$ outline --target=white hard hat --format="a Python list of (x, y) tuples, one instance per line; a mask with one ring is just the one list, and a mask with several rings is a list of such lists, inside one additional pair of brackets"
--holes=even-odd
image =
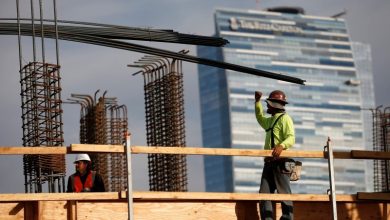
[(91, 160), (88, 154), (77, 154), (74, 162), (81, 161), (91, 161)]

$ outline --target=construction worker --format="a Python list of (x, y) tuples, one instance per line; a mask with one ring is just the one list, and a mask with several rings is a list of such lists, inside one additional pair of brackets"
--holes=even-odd
[(74, 162), (75, 166), (76, 172), (69, 177), (68, 181), (67, 192), (104, 192), (105, 188), (103, 180), (101, 176), (96, 172), (91, 170), (91, 160), (88, 154), (77, 154)]
[[(295, 133), (292, 119), (285, 111), (285, 105), (288, 104), (285, 93), (279, 90), (274, 90), (266, 100), (267, 106), (267, 113), (271, 114), (271, 117), (265, 117), (262, 105), (260, 101), (262, 93), (258, 91), (255, 92), (255, 110), (256, 118), (261, 127), (266, 131), (266, 135), (264, 147), (265, 150), (272, 150), (272, 157), (266, 157), (264, 160), (264, 166), (262, 174), (259, 193), (274, 193), (276, 189), (278, 193), (285, 194), (291, 194), (289, 170), (286, 170), (285, 166), (286, 158), (281, 158), (279, 157), (284, 150), (288, 150), (295, 142)], [(271, 201), (260, 201), (259, 205), (261, 217), (261, 219), (273, 219), (274, 212)], [(293, 206), (292, 201), (282, 201), (282, 217), (279, 219), (293, 219)]]

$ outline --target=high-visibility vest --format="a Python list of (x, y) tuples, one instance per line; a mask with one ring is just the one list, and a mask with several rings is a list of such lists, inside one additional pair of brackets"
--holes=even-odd
[(86, 189), (90, 189), (87, 191), (91, 191), (94, 183), (96, 171), (89, 171), (88, 175), (83, 186), (80, 176), (77, 174), (73, 174), (71, 177), (72, 182), (72, 186), (73, 192), (83, 192), (85, 188)]

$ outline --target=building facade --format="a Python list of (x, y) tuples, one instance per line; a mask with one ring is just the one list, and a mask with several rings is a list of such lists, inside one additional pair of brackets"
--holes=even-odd
[[(372, 62), (371, 49), (370, 45), (358, 42), (352, 42), (352, 47), (353, 55), (361, 89), (362, 107), (363, 111), (362, 112), (364, 128), (364, 132), (363, 134), (365, 145), (367, 150), (374, 150), (373, 142), (374, 144), (373, 135), (373, 115), (372, 111), (376, 108), (374, 88), (373, 79)], [(366, 191), (371, 192), (375, 190), (373, 185), (374, 181), (374, 173), (373, 160), (366, 160), (367, 167), (366, 178)]]
[[(198, 47), (198, 56), (205, 57), (306, 79), (306, 85), (298, 85), (270, 79), (248, 75), (241, 73), (202, 66), (198, 66), (203, 143), (204, 147), (214, 147), (256, 149), (263, 149), (265, 133), (256, 122), (254, 111), (254, 91), (261, 90), (265, 97), (274, 89), (284, 90), (290, 103), (287, 108), (288, 114), (293, 118), (296, 132), (296, 143), (292, 150), (322, 150), (329, 135), (335, 150), (363, 150), (364, 146), (361, 91), (361, 87), (353, 57), (352, 49), (345, 21), (341, 19), (305, 15), (300, 13), (288, 13), (264, 11), (225, 9), (217, 9), (215, 13), (216, 36), (228, 39), (231, 43), (223, 48)], [(258, 192), (264, 158), (246, 157), (224, 157), (206, 156), (204, 160), (206, 185), (206, 191), (243, 192)], [(301, 181), (292, 183), (293, 193), (325, 193), (329, 186), (329, 178), (327, 161), (323, 159), (303, 159), (303, 169)], [(365, 190), (365, 178), (366, 162), (357, 160), (335, 160), (336, 189), (338, 193), (351, 193)]]

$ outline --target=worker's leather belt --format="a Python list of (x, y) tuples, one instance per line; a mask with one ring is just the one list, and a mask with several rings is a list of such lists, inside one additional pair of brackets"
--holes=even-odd
[(264, 160), (265, 163), (272, 162), (280, 162), (285, 160), (285, 158), (279, 158), (269, 157), (265, 157)]

